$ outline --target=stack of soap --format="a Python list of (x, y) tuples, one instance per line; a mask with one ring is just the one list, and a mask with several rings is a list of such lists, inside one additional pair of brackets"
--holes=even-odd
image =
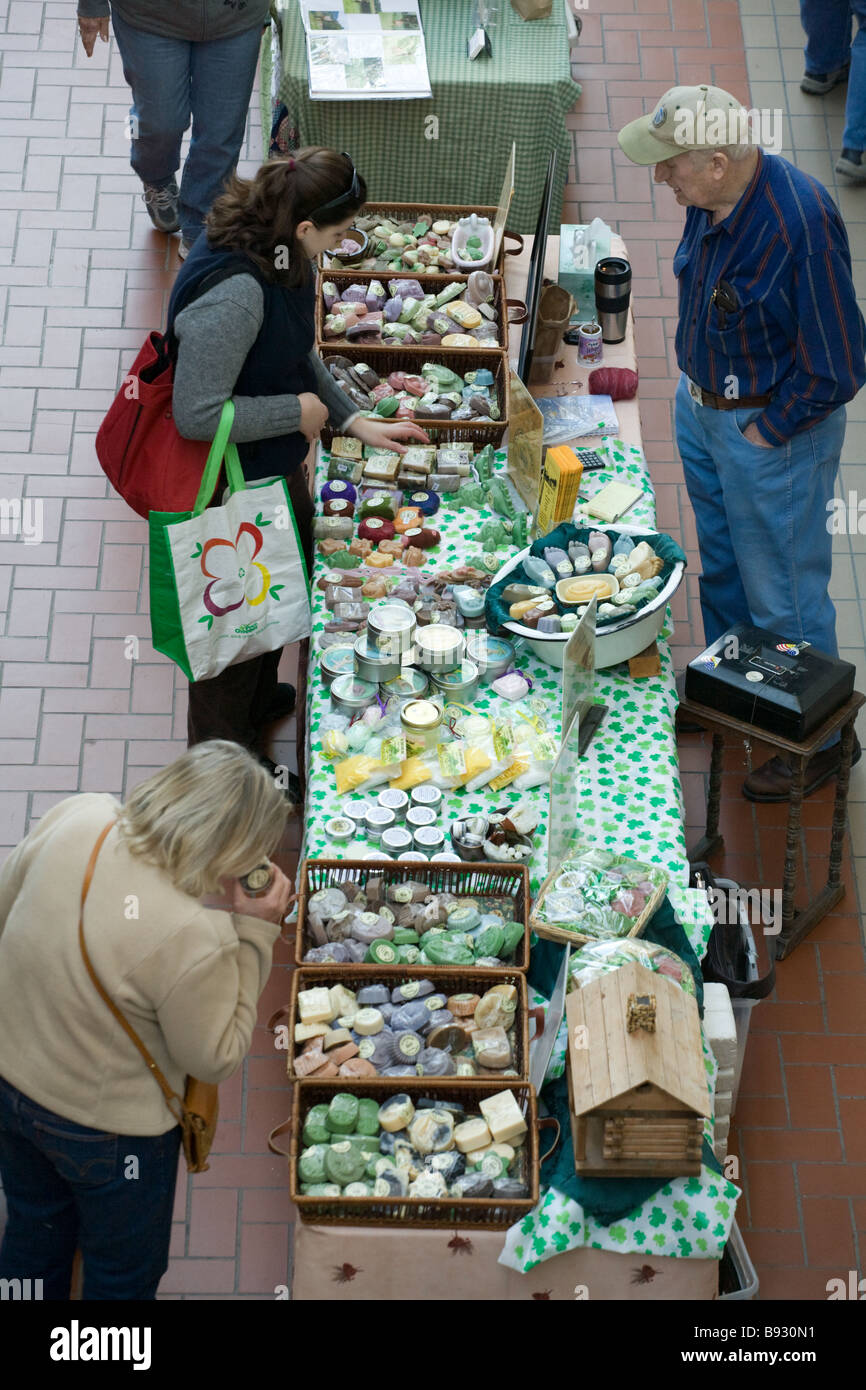
[(718, 983), (707, 983), (704, 987), (704, 1031), (718, 1067), (715, 1097), (715, 1153), (718, 1160), (723, 1161), (726, 1155), (733, 1104), (738, 1049), (736, 1023), (728, 991), (725, 985)]

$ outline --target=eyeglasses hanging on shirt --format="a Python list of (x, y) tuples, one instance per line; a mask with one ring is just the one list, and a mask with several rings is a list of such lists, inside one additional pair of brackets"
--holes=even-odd
[(736, 293), (728, 281), (722, 279), (718, 283), (711, 294), (711, 303), (715, 304), (719, 322), (719, 329), (724, 330), (727, 326), (727, 317), (734, 314), (740, 307)]

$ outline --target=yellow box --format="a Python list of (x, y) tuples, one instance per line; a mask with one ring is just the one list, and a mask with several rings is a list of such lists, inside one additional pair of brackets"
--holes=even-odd
[(544, 535), (564, 521), (571, 520), (582, 477), (582, 464), (572, 449), (565, 445), (547, 448), (542, 473), (538, 517), (539, 532)]

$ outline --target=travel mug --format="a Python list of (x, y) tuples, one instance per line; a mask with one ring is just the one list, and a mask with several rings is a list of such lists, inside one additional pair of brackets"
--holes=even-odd
[(631, 285), (631, 268), (627, 259), (616, 257), (607, 257), (597, 262), (595, 269), (595, 292), (598, 323), (601, 325), (603, 342), (610, 344), (622, 342), (626, 336)]

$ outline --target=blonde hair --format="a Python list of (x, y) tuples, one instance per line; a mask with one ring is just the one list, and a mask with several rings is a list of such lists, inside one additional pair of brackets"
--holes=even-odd
[(220, 889), (219, 878), (242, 876), (274, 852), (283, 833), (289, 813), (288, 803), (265, 768), (245, 748), (227, 740), (211, 740), (192, 747), (173, 763), (136, 787), (124, 803), (118, 825), (130, 852), (163, 870), (179, 890), (197, 898)]

